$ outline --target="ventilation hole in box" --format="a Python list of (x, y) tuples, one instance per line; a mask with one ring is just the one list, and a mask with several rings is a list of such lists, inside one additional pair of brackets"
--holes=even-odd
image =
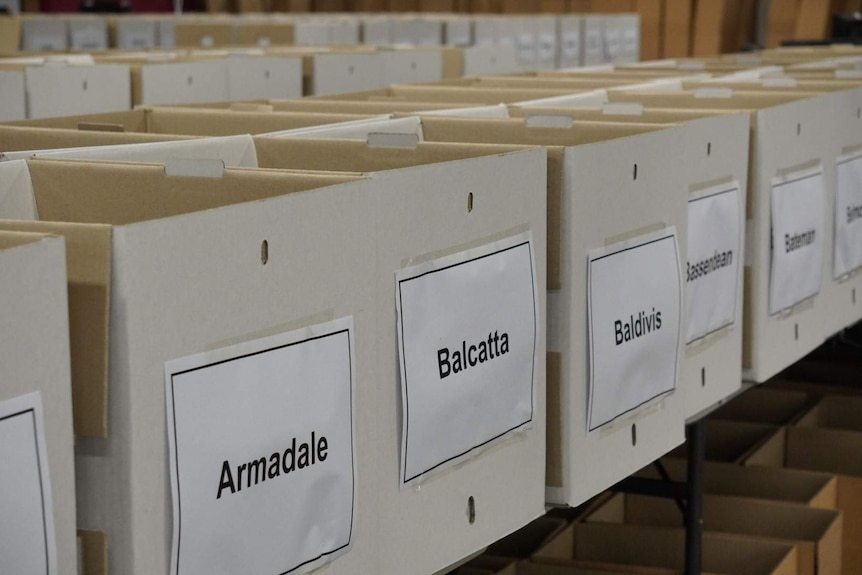
[(634, 446), (636, 446), (637, 442), (637, 431), (636, 424), (632, 424), (631, 430), (632, 444)]
[(473, 496), (468, 496), (468, 520), (470, 524), (474, 524), (476, 518), (475, 501)]
[(633, 171), (633, 180), (637, 180), (638, 172), (638, 168), (637, 164), (634, 164)]
[(798, 341), (799, 337), (799, 327), (797, 322), (795, 325), (794, 323), (794, 330), (795, 340)]
[(260, 257), (262, 265), (267, 265), (269, 256), (268, 249), (268, 240), (263, 240), (261, 244), (260, 253)]
[(470, 213), (473, 211), (474, 203), (474, 199), (473, 194), (471, 191), (469, 194), (468, 192), (467, 203), (467, 212)]
[(711, 154), (711, 142), (708, 142), (707, 149), (707, 156), (709, 157)]
[(702, 367), (701, 372), (701, 381), (702, 387), (705, 387), (706, 384), (705, 367)]

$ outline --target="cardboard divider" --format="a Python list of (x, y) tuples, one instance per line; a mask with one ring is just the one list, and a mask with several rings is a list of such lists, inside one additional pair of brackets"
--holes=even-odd
[[(842, 514), (837, 511), (811, 508), (806, 506), (752, 499), (710, 495), (705, 495), (703, 503), (703, 527), (706, 532), (723, 533), (743, 536), (752, 540), (783, 542), (793, 544), (796, 548), (799, 560), (798, 572), (802, 575), (841, 575)], [(682, 529), (683, 517), (673, 500), (664, 498), (620, 493), (587, 518), (588, 522), (639, 525)]]
[[(717, 419), (710, 419), (705, 422), (706, 434), (706, 460), (739, 464), (782, 429), (778, 426), (740, 421), (725, 421)], [(685, 457), (686, 453), (685, 446), (682, 446), (669, 455), (676, 457)]]
[(862, 410), (862, 397), (842, 397), (830, 395), (823, 397), (804, 414), (798, 420), (795, 425), (799, 427), (810, 427), (845, 430), (858, 432), (862, 431), (862, 420), (858, 417)]
[(322, 99), (369, 101), (381, 100), (402, 101), (428, 101), (483, 104), (510, 103), (547, 97), (568, 95), (574, 92), (570, 89), (561, 89), (557, 90), (549, 89), (514, 88), (501, 89), (497, 88), (483, 88), (419, 85), (415, 86), (407, 85), (398, 85), (391, 88), (363, 92), (343, 93), (319, 98)]
[(776, 425), (793, 425), (805, 415), (814, 398), (803, 392), (798, 392), (767, 387), (757, 387), (748, 389), (743, 393), (710, 414), (710, 418), (720, 420), (729, 420), (771, 424)]

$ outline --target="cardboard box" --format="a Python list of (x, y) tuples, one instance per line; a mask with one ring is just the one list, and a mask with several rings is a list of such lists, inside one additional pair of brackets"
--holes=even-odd
[(795, 426), (804, 427), (809, 427), (855, 431), (862, 431), (862, 424), (859, 420), (858, 415), (862, 406), (862, 398), (850, 396), (838, 396), (830, 395), (822, 398), (796, 422)]
[(748, 389), (712, 413), (710, 417), (717, 419), (765, 423), (776, 425), (792, 425), (805, 414), (812, 399), (807, 393), (761, 386)]
[[(777, 426), (740, 421), (726, 421), (715, 419), (708, 419), (705, 423), (706, 440), (705, 444), (706, 450), (705, 456), (706, 460), (740, 464), (744, 461), (762, 445), (780, 432), (781, 428)], [(682, 446), (670, 454), (676, 457), (686, 457), (686, 446)]]
[(443, 79), (443, 54), (438, 50), (424, 50), (420, 49), (400, 50), (382, 50), (379, 56), (382, 60), (382, 87), (400, 83), (414, 83), (435, 82)]
[[(841, 575), (842, 516), (839, 511), (810, 508), (806, 506), (751, 499), (709, 495), (705, 495), (703, 502), (703, 529), (707, 532), (746, 536), (748, 540), (790, 543), (796, 547), (799, 562), (797, 571), (801, 575)], [(587, 518), (587, 522), (639, 525), (654, 527), (681, 528), (682, 514), (672, 499), (619, 493), (615, 495)]]
[(158, 21), (154, 19), (136, 18), (114, 18), (110, 23), (112, 41), (111, 46), (122, 49), (134, 49), (138, 50), (151, 49), (159, 46), (158, 37)]
[[(582, 523), (570, 525), (542, 550), (534, 554), (534, 560), (559, 565), (566, 565), (574, 559), (574, 566), (588, 562), (619, 570), (646, 568), (657, 568), (681, 570), (684, 562), (685, 533), (678, 529), (651, 528), (632, 525), (620, 525), (593, 523)], [(702, 539), (703, 569), (707, 573), (762, 574), (797, 574), (798, 555), (793, 545), (775, 542), (756, 541), (737, 536), (705, 532)]]
[[(198, 189), (204, 201), (222, 204), (240, 200), (276, 196), (269, 200), (221, 208), (165, 220), (155, 220), (154, 225), (174, 221), (199, 226), (195, 237), (202, 241), (210, 228), (227, 241), (224, 228), (253, 222), (258, 235), (243, 244), (254, 249), (255, 258), (248, 258), (246, 271), (236, 288), (246, 296), (268, 288), (252, 277), (261, 264), (260, 235), (268, 239), (273, 257), (277, 246), (296, 245), (299, 240), (289, 241), (283, 234), (302, 233), (303, 226), (286, 225), (285, 212), (307, 223), (315, 211), (307, 206), (320, 203), (320, 229), (342, 234), (356, 252), (355, 257), (343, 252), (337, 257), (360, 262), (360, 253), (377, 253), (382, 263), (366, 267), (369, 277), (361, 293), (349, 288), (354, 295), (338, 298), (333, 293), (352, 284), (357, 275), (342, 267), (345, 279), (349, 274), (353, 280), (328, 282), (332, 289), (322, 290), (318, 282), (311, 279), (313, 269), (332, 269), (320, 255), (320, 250), (308, 251), (305, 261), (282, 267), (271, 256), (268, 269), (274, 270), (271, 286), (273, 298), (291, 284), (284, 274), (294, 277), (294, 294), (305, 281), (315, 302), (280, 307), (282, 318), (274, 318), (271, 311), (250, 312), (242, 303), (238, 315), (229, 320), (229, 306), (220, 306), (224, 320), (194, 335), (193, 331), (204, 327), (192, 322), (187, 333), (172, 328), (172, 338), (159, 338), (158, 350), (149, 352), (171, 358), (209, 347), (202, 341), (236, 341), (237, 333), (260, 333), (254, 323), (282, 325), (292, 317), (314, 317), (314, 309), (331, 309), (336, 316), (352, 313), (357, 330), (368, 333), (376, 323), (370, 315), (392, 313), (392, 271), (401, 268), (407, 253), (437, 252), (445, 246), (460, 245), (508, 229), (525, 220), (525, 210), (532, 214), (528, 222), (538, 239), (544, 236), (544, 206), (528, 191), (544, 183), (545, 153), (539, 149), (458, 162), (462, 167), (475, 167), (468, 182), (449, 165), (430, 166), (380, 174), (380, 184), (366, 182), (350, 183), (352, 177), (313, 176), (267, 171), (251, 173), (227, 169), (221, 179), (178, 178), (176, 185), (159, 165), (103, 165), (41, 161), (30, 161), (37, 193), (51, 186), (34, 171), (36, 165), (85, 171), (86, 189), (97, 190), (121, 176), (113, 168), (131, 171), (129, 181), (141, 182), (142, 189), (128, 192), (139, 196), (145, 187), (149, 198), (163, 190), (171, 199)], [(541, 464), (544, 433), (540, 418), (532, 429), (451, 472), (423, 484), (421, 490), (399, 490), (391, 475), (397, 468), (398, 402), (389, 385), (358, 385), (379, 395), (358, 407), (357, 416), (377, 424), (363, 427), (358, 444), (360, 472), (359, 505), (357, 533), (364, 533), (363, 538), (345, 558), (332, 564), (329, 568), (352, 573), (367, 568), (369, 573), (403, 570), (407, 567), (387, 567), (383, 561), (408, 564), (425, 563), (428, 571), (439, 570), (495, 540), (543, 512), (542, 481), (531, 471)], [(136, 474), (109, 482), (116, 492), (106, 494), (101, 481), (95, 481), (92, 496), (84, 496), (87, 516), (82, 521), (93, 521), (100, 516), (115, 517), (119, 514), (94, 507), (121, 504), (122, 515), (110, 529), (112, 562), (126, 572), (162, 567), (168, 554), (165, 532), (168, 528), (164, 434), (156, 433), (151, 437), (152, 449), (134, 452), (125, 450), (109, 460), (97, 452), (98, 443), (85, 444), (79, 465), (84, 477), (111, 473), (111, 465), (126, 466), (134, 462), (117, 458), (153, 456), (151, 464), (135, 459), (149, 470), (145, 477)], [(127, 373), (122, 362), (112, 358), (108, 412), (110, 441), (132, 441), (131, 432), (135, 422), (147, 417), (163, 418), (161, 382), (164, 376), (162, 356), (141, 363), (141, 372)], [(402, 218), (407, 205), (422, 198), (421, 212), (427, 216), (433, 209), (427, 202), (440, 206), (439, 243), (418, 237), (415, 244), (390, 241), (380, 224), (369, 234), (366, 215), (389, 213), (404, 226), (412, 225), (412, 218)], [(395, 386), (397, 367), (396, 350), (386, 344), (387, 338), (395, 346), (395, 333), (389, 334), (378, 349), (376, 336), (357, 343), (357, 357), (366, 358), (359, 370), (360, 381), (375, 382), (387, 376)], [(142, 349), (135, 340), (146, 335), (147, 324), (156, 330), (160, 320), (150, 312), (141, 316), (129, 312), (134, 306), (132, 294), (119, 293), (123, 289), (115, 283), (112, 298), (121, 297), (127, 310), (122, 319), (136, 324), (121, 332), (130, 333), (129, 349)], [(495, 200), (512, 206), (505, 221), (499, 210), (483, 210), (478, 202), (470, 217), (470, 226), (462, 225), (467, 214), (462, 205), (469, 189), (481, 201), (483, 190), (493, 190)], [(425, 526), (412, 517), (434, 517), (447, 539), (433, 542), (404, 529), (404, 525)], [(128, 382), (149, 379), (153, 385), (133, 387), (137, 390), (149, 389), (152, 401), (127, 412), (122, 407), (124, 401), (130, 401)], [(476, 521), (472, 526), (462, 514), (465, 492), (474, 493), (479, 501)], [(186, 311), (197, 305), (208, 306), (190, 285), (190, 292), (171, 300)], [(348, 180), (346, 185), (302, 194), (290, 194), (291, 189)], [(412, 550), (385, 560), (381, 545), (403, 537), (398, 548)], [(114, 277), (124, 273), (125, 247), (113, 246)], [(425, 174), (422, 180), (435, 182), (435, 189), (447, 192), (430, 194), (415, 187), (417, 170)], [(330, 209), (334, 200), (356, 225), (339, 222)], [(165, 498), (164, 505), (147, 505), (146, 514), (135, 508), (135, 501), (151, 501)], [(155, 282), (171, 264), (159, 255), (162, 264), (152, 269)], [(373, 535), (387, 525), (399, 533), (383, 532), (379, 550)], [(131, 554), (126, 531), (141, 534), (135, 538), (135, 554)], [(493, 484), (488, 478), (502, 474), (510, 478), (510, 482)], [(163, 225), (155, 225), (159, 239), (170, 243)], [(147, 240), (147, 253), (161, 254), (162, 249)], [(177, 309), (164, 309), (165, 317), (177, 321)], [(40, 200), (40, 215), (50, 218), (51, 211)], [(111, 334), (119, 333), (118, 317), (112, 316)], [(227, 255), (207, 242), (210, 253), (219, 252), (221, 262)], [(113, 238), (124, 234), (123, 226), (113, 226)], [(378, 489), (388, 485), (393, 495), (376, 494)], [(199, 261), (201, 272), (219, 268)], [(403, 191), (410, 186), (417, 190), (412, 199)], [(513, 493), (518, 493), (522, 501), (513, 508)], [(373, 248), (377, 241), (392, 252)], [(543, 395), (537, 390), (538, 407), (543, 404)], [(390, 231), (396, 236), (405, 237), (402, 229)], [(144, 269), (132, 264), (135, 275)], [(545, 269), (541, 259), (537, 264), (538, 271)], [(308, 269), (307, 274), (296, 274), (297, 269)], [(481, 174), (482, 182), (477, 185), (476, 174)], [(137, 278), (134, 284), (140, 286), (144, 278)], [(103, 186), (92, 179), (104, 178)], [(379, 447), (390, 442), (391, 450)], [(230, 301), (248, 300), (229, 296)], [(244, 178), (255, 186), (241, 184)], [(540, 376), (544, 365), (537, 364)], [(392, 270), (382, 261), (392, 262)], [(376, 276), (376, 269), (387, 269)], [(137, 229), (151, 226), (137, 224)], [(237, 247), (234, 237), (229, 243)]]
[(218, 22), (214, 19), (206, 20), (178, 19), (173, 25), (173, 44), (160, 43), (164, 46), (211, 48), (219, 46), (227, 46), (234, 43), (234, 23), (230, 21)]
[(301, 58), (297, 57), (271, 56), (229, 56), (226, 61), (227, 71), (227, 91), (228, 99), (233, 101), (250, 100), (261, 98), (297, 98), (302, 96), (303, 90), (303, 63)]
[(226, 60), (206, 60), (202, 61), (162, 62), (142, 63), (131, 68), (132, 97), (134, 106), (143, 105), (159, 105), (228, 100), (230, 98), (228, 88), (228, 66)]
[[(5, 514), (0, 520), (6, 539), (6, 560), (26, 560), (23, 565), (13, 561), (23, 569), (38, 568), (39, 560), (48, 561), (49, 547), (52, 555), (50, 569), (72, 575), (77, 572), (75, 473), (73, 456), (72, 403), (69, 364), (69, 330), (65, 242), (62, 238), (47, 235), (2, 232), (0, 236), (0, 307), (8, 327), (0, 334), (0, 362), (3, 366), (3, 383), (0, 389), (0, 434), (4, 439), (4, 461), (8, 464), (3, 494)], [(3, 209), (11, 208), (6, 192), (11, 192), (28, 174), (22, 161), (0, 166)], [(15, 458), (15, 468), (8, 459), (14, 446), (30, 457)], [(24, 487), (35, 484), (41, 488), (30, 490)], [(32, 536), (30, 540), (21, 541), (16, 535), (25, 537)], [(20, 473), (33, 472), (32, 476), (23, 476), (24, 484)], [(9, 549), (12, 544), (24, 545), (16, 549)], [(77, 247), (70, 241), (70, 253)], [(42, 483), (43, 477), (51, 481), (49, 485)], [(41, 505), (32, 506), (34, 497)], [(45, 464), (49, 467), (42, 472), (39, 468)], [(31, 504), (30, 508), (22, 506), (23, 501)], [(21, 429), (31, 432), (20, 436)]]
[(463, 67), (462, 74), (465, 76), (487, 74), (494, 74), (511, 73), (520, 71), (521, 67), (516, 58), (516, 51), (514, 45), (479, 45), (478, 40), (476, 45), (463, 48)]
[[(637, 102), (650, 107), (729, 109), (751, 110), (752, 116), (752, 134), (747, 209), (743, 352), (744, 380), (759, 382), (765, 381), (813, 350), (831, 333), (828, 303), (821, 293), (805, 299), (782, 312), (770, 311), (770, 284), (772, 258), (771, 245), (771, 202), (773, 185), (781, 185), (779, 181), (783, 174), (800, 173), (804, 166), (823, 165), (823, 173), (827, 175), (831, 132), (828, 121), (805, 122), (805, 118), (829, 118), (830, 95), (816, 96), (801, 92), (792, 94), (720, 91), (716, 92), (646, 92), (614, 91), (609, 96), (612, 101)], [(828, 198), (824, 184), (823, 201), (824, 214), (828, 213)], [(816, 276), (816, 266), (811, 276)]]
[(107, 19), (100, 17), (77, 17), (68, 19), (68, 25), (70, 42), (69, 43), (72, 50), (90, 51), (105, 50), (109, 48)]
[(396, 44), (425, 45), (441, 45), (443, 42), (443, 22), (438, 20), (433, 20), (422, 18), (395, 18), (392, 23), (392, 41)]
[(663, 0), (662, 7), (661, 53), (659, 57), (664, 58), (683, 58), (691, 55), (691, 43), (693, 0)]
[(2, 105), (0, 105), (0, 121), (4, 121), (22, 120), (26, 118), (26, 102), (25, 79), (24, 70), (0, 70), (0, 101), (2, 101)]
[(661, 57), (662, 43), (662, 0), (637, 0), (636, 7), (639, 17), (639, 57), (631, 58), (626, 61), (654, 60)]
[(35, 118), (127, 110), (131, 107), (131, 91), (129, 67), (118, 64), (74, 65), (46, 63), (40, 66), (29, 66), (25, 68), (24, 74), (27, 97), (28, 118)]
[(67, 21), (59, 18), (39, 17), (29, 16), (21, 20), (22, 49), (28, 51), (63, 51), (68, 50), (69, 46)]
[(249, 45), (265, 47), (273, 45), (290, 45), (294, 43), (294, 24), (290, 22), (272, 22), (253, 20), (255, 21), (238, 21), (235, 30), (235, 35), (236, 43), (240, 45)]
[[(838, 479), (832, 474), (791, 469), (754, 466), (747, 467), (728, 463), (705, 461), (704, 466), (704, 493), (711, 494), (801, 504), (820, 509), (836, 509), (838, 502)], [(660, 461), (670, 477), (676, 481), (685, 481), (687, 461), (679, 459), (664, 458)], [(637, 476), (660, 479), (658, 474), (651, 465), (638, 472)]]
[(311, 56), (311, 85), (307, 93), (316, 96), (379, 88), (383, 85), (383, 59), (376, 54), (370, 53), (321, 53)]
[(837, 506), (844, 514), (844, 534), (842, 544), (842, 572), (846, 574), (857, 573), (862, 567), (862, 545), (859, 534), (862, 529), (862, 469), (860, 465), (862, 449), (862, 433), (851, 431), (798, 427), (788, 427), (785, 433), (777, 435), (749, 458), (747, 465), (765, 465), (812, 470), (837, 474), (838, 499)]

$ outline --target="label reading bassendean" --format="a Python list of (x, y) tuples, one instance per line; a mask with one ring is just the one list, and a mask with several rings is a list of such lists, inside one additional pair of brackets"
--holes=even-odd
[(353, 318), (342, 319), (236, 345), (166, 363), (167, 414), (174, 524), (171, 570), (174, 575), (252, 573), (267, 575), (308, 572), (350, 549), (355, 507), (355, 473), (353, 421)]
[(538, 313), (531, 233), (527, 233), (401, 270), (396, 275), (396, 296), (403, 418), (402, 434), (401, 485), (410, 485), (430, 473), (440, 471), (470, 457), (511, 433), (531, 427), (533, 419)]
[(687, 259), (684, 273), (686, 313), (686, 344), (733, 324), (736, 316), (737, 290), (741, 260), (741, 222), (739, 185), (734, 183), (710, 189), (689, 200), (688, 207)]
[(771, 193), (772, 242), (769, 311), (770, 315), (778, 314), (817, 294), (821, 286), (824, 249), (823, 231), (824, 227), (825, 202), (822, 168), (816, 167), (774, 179)]
[(681, 322), (682, 294), (676, 229), (672, 227), (589, 253), (588, 269), (588, 307), (590, 375), (588, 431), (592, 432), (626, 414), (631, 414), (654, 399), (674, 390), (676, 385)]
[(837, 162), (837, 185), (835, 219), (835, 237), (833, 278), (840, 278), (862, 267), (862, 154), (858, 153), (840, 158)]
[(41, 398), (39, 391), (0, 402), (0, 563), (3, 573), (18, 574), (53, 574), (57, 572), (55, 536), (50, 476), (48, 466)]

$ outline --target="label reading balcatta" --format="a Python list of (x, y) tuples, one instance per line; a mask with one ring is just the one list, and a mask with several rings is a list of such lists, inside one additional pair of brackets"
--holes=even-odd
[(173, 575), (253, 573), (272, 575), (307, 572), (349, 550), (355, 512), (355, 472), (353, 428), (353, 318), (343, 319), (244, 343), (166, 363), (167, 415), (173, 503), (173, 546), (171, 563)]
[(624, 415), (629, 414), (676, 387), (682, 301), (678, 246), (675, 228), (671, 227), (623, 243), (589, 252), (588, 285), (590, 372), (588, 431), (592, 432)]
[(415, 483), (431, 471), (440, 471), (466, 458), (474, 457), (484, 448), (513, 432), (531, 427), (533, 419), (538, 314), (531, 233), (527, 233), (402, 270), (396, 274), (396, 296), (403, 418), (402, 433), (401, 486)]
[(687, 261), (684, 273), (686, 313), (686, 343), (690, 343), (734, 323), (736, 314), (737, 290), (741, 260), (741, 222), (739, 186), (736, 182), (704, 191), (701, 195), (688, 201)]
[(837, 162), (837, 184), (835, 222), (835, 239), (833, 277), (837, 279), (850, 273), (862, 266), (862, 154), (856, 154), (839, 158)]
[(48, 466), (41, 398), (39, 391), (0, 402), (0, 564), (2, 573), (45, 574), (51, 575), (57, 572), (55, 536), (50, 476)]
[(774, 179), (771, 193), (772, 241), (769, 314), (774, 315), (780, 313), (817, 294), (821, 286), (824, 248), (823, 232), (824, 222), (824, 190), (822, 169), (818, 167)]

